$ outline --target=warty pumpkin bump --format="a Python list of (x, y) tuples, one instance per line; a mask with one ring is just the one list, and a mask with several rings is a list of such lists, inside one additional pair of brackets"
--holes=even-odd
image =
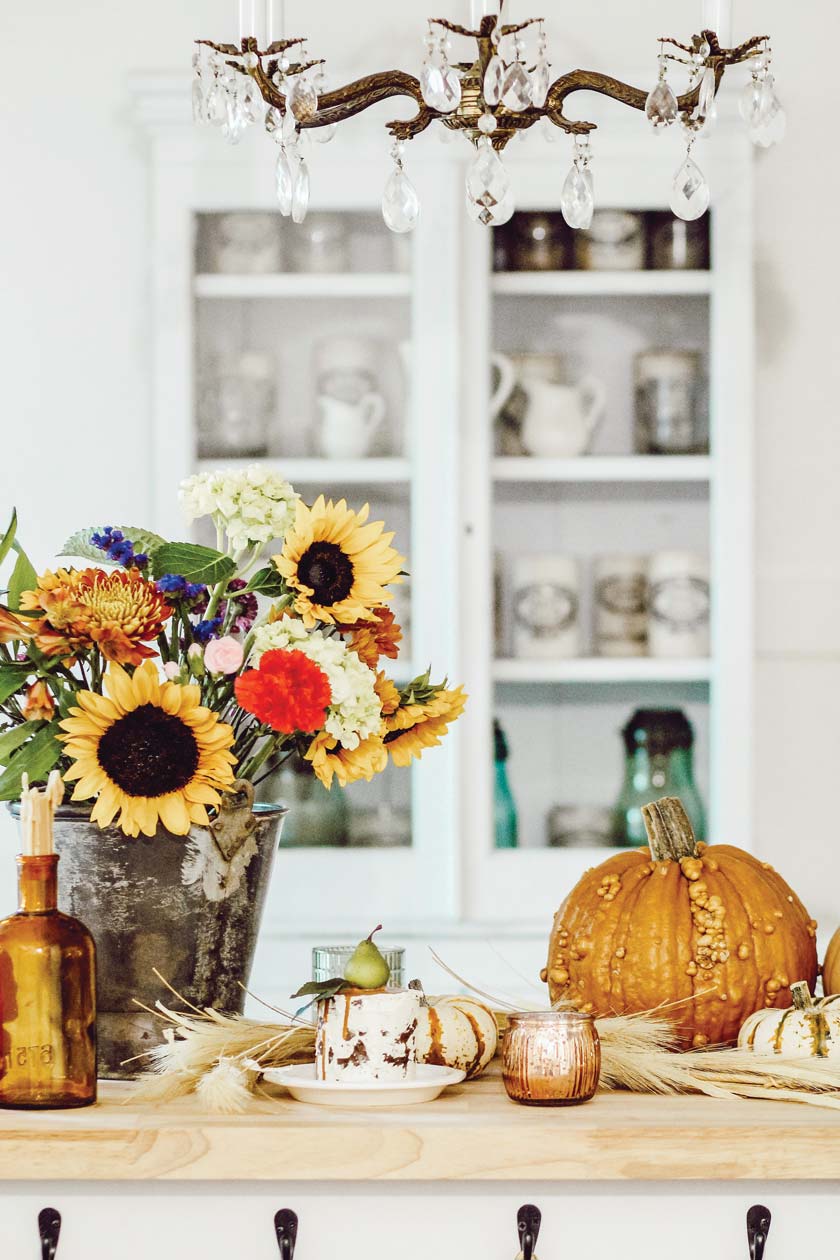
[(791, 1005), (790, 984), (804, 980), (813, 988), (817, 973), (816, 924), (781, 876), (767, 863), (734, 846), (697, 844), (681, 802), (675, 798), (666, 798), (642, 808), (650, 848), (621, 852), (585, 874), (556, 913), (550, 940), (547, 966), (540, 975), (548, 984), (551, 1003), (566, 1002), (599, 1016), (661, 1010), (677, 1031), (683, 1048), (734, 1044), (744, 1020), (758, 1009)]

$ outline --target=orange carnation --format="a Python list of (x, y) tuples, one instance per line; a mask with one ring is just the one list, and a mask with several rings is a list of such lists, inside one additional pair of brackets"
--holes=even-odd
[(262, 655), (258, 668), (247, 670), (235, 680), (234, 688), (238, 704), (274, 730), (289, 734), (300, 732), (311, 733), (322, 726), (331, 698), (331, 688), (327, 676), (316, 663), (299, 650), (272, 649)]
[(107, 572), (101, 569), (71, 570), (58, 569), (55, 573), (48, 571), (39, 578), (37, 589), (22, 594), (21, 609), (43, 613), (31, 626), (36, 647), (47, 656), (59, 656), (69, 663), (79, 652), (95, 648), (109, 661), (137, 666), (156, 652), (145, 644), (159, 635), (173, 610), (153, 584), (145, 579), (138, 570)]

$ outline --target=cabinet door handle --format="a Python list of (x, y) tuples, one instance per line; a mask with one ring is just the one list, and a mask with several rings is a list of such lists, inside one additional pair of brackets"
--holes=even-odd
[(293, 1210), (285, 1208), (277, 1211), (274, 1218), (274, 1224), (281, 1260), (293, 1260), (295, 1250), (298, 1228), (298, 1216)]
[(771, 1213), (768, 1208), (757, 1203), (748, 1209), (747, 1216), (747, 1231), (750, 1256), (750, 1260), (762, 1260), (771, 1221)]
[(61, 1215), (57, 1209), (50, 1207), (46, 1207), (39, 1212), (38, 1221), (39, 1233), (41, 1241), (41, 1250), (42, 1260), (54, 1260), (57, 1248), (61, 1226)]
[(518, 1231), (522, 1260), (535, 1260), (535, 1249), (541, 1225), (541, 1212), (535, 1205), (525, 1204), (518, 1211)]

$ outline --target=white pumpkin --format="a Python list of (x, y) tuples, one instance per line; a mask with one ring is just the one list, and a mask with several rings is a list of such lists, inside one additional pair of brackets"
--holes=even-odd
[(416, 1035), (416, 1055), (419, 1062), (447, 1066), (464, 1070), (468, 1079), (479, 1075), (495, 1056), (498, 1043), (498, 1029), (494, 1014), (487, 1006), (468, 996), (428, 997), (428, 1004), (421, 1007)]
[(823, 1058), (840, 1057), (840, 1008), (835, 997), (821, 999), (812, 999), (806, 983), (802, 982), (791, 986), (794, 1005), (787, 1009), (770, 1008), (761, 1010), (748, 1017), (739, 1032), (738, 1047), (759, 1055), (778, 1055), (790, 1058)]

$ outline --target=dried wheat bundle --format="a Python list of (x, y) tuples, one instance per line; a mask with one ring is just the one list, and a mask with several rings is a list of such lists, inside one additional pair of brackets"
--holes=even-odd
[(189, 1010), (171, 1010), (159, 1000), (153, 1009), (138, 1002), (139, 1006), (165, 1021), (164, 1042), (148, 1052), (150, 1071), (141, 1079), (132, 1101), (168, 1102), (195, 1091), (210, 1110), (238, 1113), (246, 1108), (261, 1072), (266, 1069), (311, 1061), (314, 1056), (315, 1028), (276, 1011), (288, 1022), (272, 1022), (222, 1014), (211, 1008), (200, 1009), (189, 1004), (156, 972), (162, 982)]

